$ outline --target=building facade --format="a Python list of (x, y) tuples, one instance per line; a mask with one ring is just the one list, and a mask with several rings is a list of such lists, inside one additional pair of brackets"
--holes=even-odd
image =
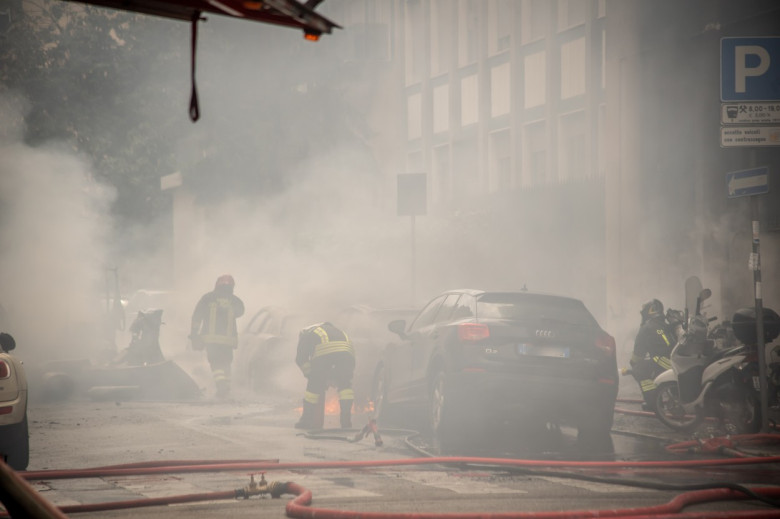
[(716, 293), (709, 312), (726, 319), (737, 308), (754, 304), (754, 273), (746, 267), (751, 250), (751, 204), (759, 206), (764, 305), (780, 307), (778, 257), (780, 198), (775, 191), (752, 200), (728, 198), (725, 183), (727, 173), (766, 164), (771, 185), (779, 184), (780, 147), (730, 149), (720, 146), (720, 40), (728, 36), (780, 36), (780, 9), (774, 2), (696, 2), (583, 0), (402, 0), (395, 3), (397, 26), (391, 54), (403, 63), (405, 172), (426, 172), (430, 218), (447, 215), (463, 241), (490, 248), (487, 258), (493, 275), (472, 276), (482, 265), (464, 260), (461, 279), (566, 292), (584, 299), (603, 322), (616, 328), (636, 320), (642, 302), (657, 297), (678, 308), (684, 304), (684, 279), (695, 274)]

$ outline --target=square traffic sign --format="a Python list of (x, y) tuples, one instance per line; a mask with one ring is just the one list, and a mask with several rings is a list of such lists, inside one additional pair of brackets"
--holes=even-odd
[(721, 101), (771, 101), (780, 100), (780, 37), (730, 37), (721, 39)]

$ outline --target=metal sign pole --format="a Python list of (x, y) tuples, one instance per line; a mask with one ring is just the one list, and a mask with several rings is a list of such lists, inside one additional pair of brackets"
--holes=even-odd
[(763, 310), (761, 284), (760, 255), (759, 228), (759, 209), (757, 197), (751, 195), (752, 229), (753, 236), (752, 243), (752, 251), (750, 263), (754, 273), (754, 285), (758, 358), (759, 368), (759, 376), (761, 423), (761, 432), (769, 433), (768, 408), (768, 377), (766, 362), (765, 341), (763, 319)]
[(416, 299), (416, 265), (415, 234), (415, 216), (414, 213), (411, 217), (411, 286), (411, 304), (415, 305)]

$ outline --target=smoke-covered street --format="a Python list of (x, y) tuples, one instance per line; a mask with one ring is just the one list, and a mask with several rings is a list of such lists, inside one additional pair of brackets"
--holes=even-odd
[[(97, 517), (216, 517), (285, 517), (285, 505), (295, 497), (292, 493), (273, 500), (267, 493), (248, 498), (199, 499), (189, 504), (134, 508), (150, 504), (150, 499), (231, 491), (247, 487), (252, 473), (258, 481), (263, 472), (267, 481), (293, 482), (313, 492), (313, 507), (347, 511), (394, 513), (435, 513), (544, 512), (630, 508), (662, 505), (683, 491), (653, 489), (653, 485), (715, 484), (720, 481), (766, 485), (778, 484), (770, 463), (730, 467), (727, 457), (713, 467), (685, 468), (686, 460), (708, 459), (710, 455), (671, 453), (662, 447), (685, 441), (682, 436), (671, 434), (653, 417), (627, 415), (616, 419), (614, 456), (578, 452), (572, 446), (571, 432), (563, 431), (560, 439), (504, 439), (503, 445), (475, 445), (470, 453), (439, 453), (412, 431), (390, 427), (380, 429), (381, 447), (371, 433), (356, 441), (361, 430), (338, 430), (336, 415), (326, 416), (326, 430), (303, 434), (291, 428), (299, 413), (294, 399), (260, 397), (250, 402), (149, 403), (129, 402), (79, 402), (34, 405), (30, 407), (32, 460), (28, 473), (43, 471), (31, 484), (48, 500), (63, 507), (125, 501), (114, 510), (101, 510)], [(73, 474), (47, 477), (45, 470), (63, 471), (121, 465), (140, 473), (99, 474), (89, 478)], [(756, 505), (714, 503), (695, 506), (687, 510), (756, 510)], [(442, 454), (452, 454), (451, 462), (426, 464), (425, 459)], [(748, 447), (747, 451), (777, 452), (777, 443)], [(517, 467), (491, 466), (490, 458), (517, 461)], [(670, 461), (669, 467), (645, 468), (645, 461)], [(368, 423), (365, 414), (355, 414), (355, 426)], [(184, 463), (202, 466), (196, 470), (180, 469)], [(587, 470), (587, 462), (608, 462)], [(74, 512), (70, 517), (87, 517), (96, 515)], [(464, 463), (458, 456), (471, 456), (472, 464)], [(620, 407), (637, 410), (637, 405), (628, 403)], [(621, 466), (621, 462), (638, 462), (634, 467)], [(408, 465), (393, 460), (415, 460)]]
[(349, 519), (512, 517), (668, 516), (689, 511), (739, 518), (738, 510), (779, 518), (780, 317), (780, 7), (776, 0), (183, 0), (0, 0), (0, 457), (0, 502), (12, 517), (29, 517), (29, 507), (46, 509), (39, 517), (266, 517)]

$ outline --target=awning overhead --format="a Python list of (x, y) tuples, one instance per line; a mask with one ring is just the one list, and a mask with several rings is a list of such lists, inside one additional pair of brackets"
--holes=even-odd
[(308, 0), (305, 4), (294, 0), (66, 0), (139, 13), (187, 21), (192, 24), (191, 41), (191, 80), (192, 88), (189, 112), (192, 122), (198, 121), (200, 115), (200, 111), (195, 78), (197, 34), (197, 24), (202, 18), (202, 13), (212, 13), (282, 26), (303, 29), (305, 39), (316, 40), (324, 33), (331, 33), (333, 28), (342, 28), (313, 10), (324, 0)]
[(304, 4), (295, 0), (127, 0), (68, 0), (106, 7), (175, 19), (190, 21), (201, 13), (213, 13), (265, 23), (303, 29), (305, 34), (315, 39), (323, 33), (331, 33), (333, 28), (341, 28), (340, 26), (317, 13), (313, 10), (320, 1), (310, 1)]

